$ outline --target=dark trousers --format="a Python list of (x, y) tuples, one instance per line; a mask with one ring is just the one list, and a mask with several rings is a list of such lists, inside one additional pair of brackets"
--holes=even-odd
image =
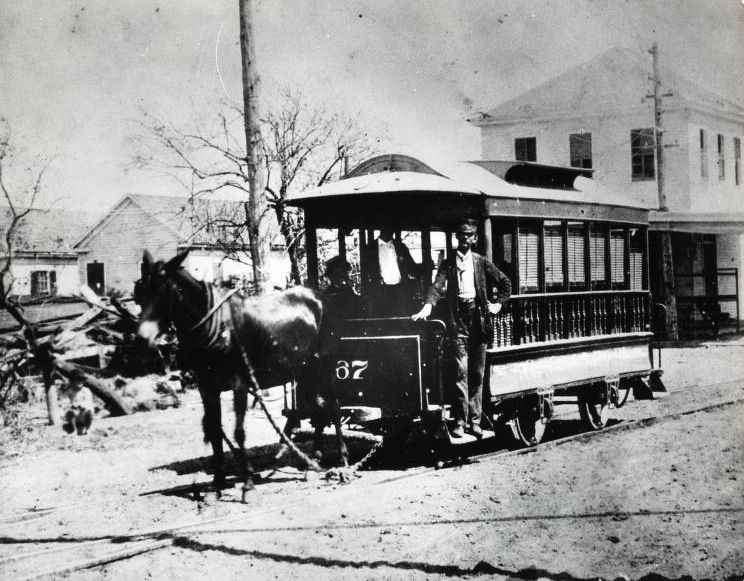
[(454, 400), (452, 408), (455, 421), (459, 424), (480, 425), (482, 409), (482, 402), (483, 380), (486, 356), (486, 339), (481, 332), (478, 320), (478, 313), (474, 302), (459, 302), (456, 317), (454, 333), (450, 340), (455, 373), (454, 382)]

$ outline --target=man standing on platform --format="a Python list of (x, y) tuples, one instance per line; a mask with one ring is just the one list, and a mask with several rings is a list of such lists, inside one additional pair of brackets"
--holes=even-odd
[(369, 247), (365, 254), (365, 268), (370, 286), (370, 314), (374, 316), (394, 316), (407, 315), (410, 311), (412, 298), (415, 291), (415, 285), (421, 273), (421, 266), (414, 261), (406, 244), (394, 236), (394, 229), (387, 228), (380, 231), (380, 235)]
[(498, 314), (511, 295), (511, 282), (488, 258), (471, 251), (477, 240), (477, 221), (465, 220), (457, 227), (456, 236), (459, 245), (454, 255), (442, 261), (438, 269), (434, 282), (428, 290), (423, 308), (412, 316), (413, 320), (426, 319), (439, 299), (447, 297), (447, 325), (449, 346), (455, 369), (453, 413), (455, 425), (451, 432), (453, 438), (462, 438), (466, 425), (469, 432), (477, 438), (482, 438), (481, 419), (483, 382), (487, 342), (493, 331), (491, 315)]

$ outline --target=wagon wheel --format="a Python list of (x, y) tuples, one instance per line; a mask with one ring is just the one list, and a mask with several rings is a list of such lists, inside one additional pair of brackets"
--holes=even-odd
[(512, 421), (513, 431), (515, 437), (519, 443), (525, 446), (534, 446), (540, 443), (545, 433), (547, 422), (547, 418), (541, 418), (539, 412), (536, 408), (537, 402), (533, 401), (519, 406)]
[(597, 391), (589, 391), (588, 393), (580, 392), (578, 396), (578, 406), (581, 419), (590, 430), (600, 430), (605, 427), (609, 418), (610, 407), (608, 402), (601, 392)]

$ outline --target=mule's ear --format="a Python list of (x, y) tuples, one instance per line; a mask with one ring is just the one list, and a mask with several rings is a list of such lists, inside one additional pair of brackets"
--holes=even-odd
[(188, 248), (167, 262), (164, 266), (165, 271), (169, 273), (174, 273), (182, 264), (190, 252), (190, 248)]
[(151, 269), (153, 263), (153, 259), (151, 253), (146, 248), (143, 253), (143, 257), (141, 265), (141, 275), (143, 278), (147, 276)]

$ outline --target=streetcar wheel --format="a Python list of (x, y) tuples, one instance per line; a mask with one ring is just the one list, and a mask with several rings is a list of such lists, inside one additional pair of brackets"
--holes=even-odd
[(586, 394), (579, 394), (578, 399), (579, 414), (582, 420), (589, 429), (594, 430), (600, 430), (605, 427), (609, 418), (609, 402), (602, 401), (602, 397), (596, 393), (590, 392)]
[(515, 416), (512, 422), (514, 435), (520, 444), (524, 446), (535, 446), (540, 443), (546, 430), (547, 420), (539, 417), (539, 413), (537, 413), (533, 406), (521, 406), (517, 411)]

